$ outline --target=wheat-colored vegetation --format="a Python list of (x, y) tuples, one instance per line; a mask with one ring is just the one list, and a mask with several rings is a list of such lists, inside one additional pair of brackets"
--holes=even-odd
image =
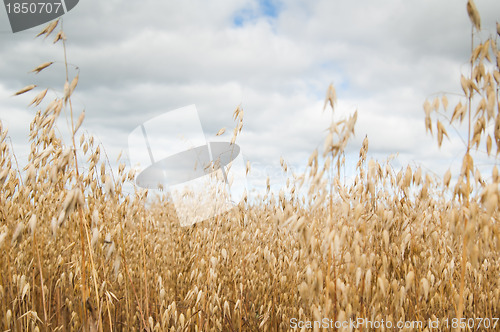
[[(447, 113), (448, 101), (444, 95), (424, 104), (426, 129), (437, 135), (439, 146), (447, 134), (448, 124), (463, 121), (468, 129), (461, 173), (452, 178), (450, 171), (441, 179), (426, 174), (417, 166), (395, 171), (388, 162), (367, 160), (368, 138), (362, 144), (354, 184), (345, 184), (340, 177), (346, 144), (354, 131), (357, 114), (338, 122), (333, 115), (323, 151), (314, 151), (308, 161), (307, 173), (294, 179), (276, 197), (269, 193), (261, 202), (244, 202), (228, 213), (188, 228), (179, 227), (172, 204), (165, 198), (156, 199), (151, 205), (151, 193), (141, 190), (127, 196), (122, 190), (124, 183), (134, 180), (134, 173), (121, 164), (117, 172), (113, 172), (103, 150), (92, 138), (77, 132), (84, 118), (84, 113), (73, 119), (72, 95), (79, 77), (69, 78), (66, 63), (66, 82), (61, 96), (42, 104), (48, 97), (45, 89), (33, 98), (32, 105), (39, 108), (30, 125), (31, 152), (27, 166), (20, 168), (11, 152), (6, 129), (0, 127), (0, 327), (4, 330), (119, 331), (123, 330), (222, 331), (288, 330), (292, 318), (304, 321), (326, 318), (338, 321), (361, 318), (382, 321), (424, 321), (424, 327), (406, 330), (430, 330), (427, 321), (449, 319), (448, 331), (453, 318), (500, 318), (500, 274), (499, 173), (495, 165), (491, 174), (479, 174), (470, 152), (483, 144), (494, 163), (500, 150), (500, 121), (499, 82), (500, 53), (495, 35), (481, 42), (474, 38), (470, 64), (470, 75), (461, 77), (464, 95), (458, 105)], [(63, 109), (68, 111), (73, 134), (71, 142), (63, 142), (53, 128)], [(480, 15), (471, 0), (466, 8), (474, 27), (473, 36), (480, 28)], [(336, 102), (335, 89), (330, 85), (325, 106), (333, 113)], [(47, 36), (56, 29), (57, 22), (50, 25), (39, 34)], [(51, 70), (52, 62), (45, 62), (32, 71)], [(64, 46), (65, 36), (61, 29), (54, 40)], [(31, 85), (19, 90), (19, 95), (37, 87)], [(299, 195), (299, 187), (305, 188), (307, 195)], [(240, 131), (241, 117), (235, 132)], [(372, 330), (364, 325), (359, 330)]]

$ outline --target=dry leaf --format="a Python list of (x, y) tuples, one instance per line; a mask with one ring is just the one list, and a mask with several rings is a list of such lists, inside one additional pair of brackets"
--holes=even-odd
[(79, 75), (77, 74), (72, 81), (69, 88), (69, 94), (71, 95), (76, 87), (78, 83), (79, 77)]
[(445, 174), (443, 180), (444, 185), (447, 187), (448, 187), (451, 179), (451, 172), (449, 168), (448, 170)]
[(226, 129), (225, 127), (223, 128), (222, 128), (217, 132), (216, 136), (220, 136), (220, 135), (224, 134), (224, 133)]
[(54, 43), (58, 42), (60, 40), (66, 40), (66, 37), (63, 31), (62, 30), (57, 33), (56, 37), (53, 42)]
[(462, 117), (462, 114), (464, 107), (460, 101), (456, 106), (453, 113), (452, 117), (450, 121), (450, 123), (454, 122), (457, 119)]
[(35, 72), (37, 74), (44, 69), (48, 67), (54, 63), (52, 62), (46, 62), (42, 64), (37, 67), (30, 72)]
[(85, 110), (83, 110), (79, 117), (75, 127), (74, 133), (76, 133), (80, 127), (83, 122), (83, 121), (85, 117)]
[(36, 96), (31, 102), (28, 106), (34, 105), (37, 106), (41, 103), (45, 96), (48, 90), (49, 89), (45, 89)]
[(471, 173), (469, 174), (473, 174), (474, 165), (473, 164), (473, 159), (469, 153), (466, 153), (466, 155), (464, 157), (462, 165), (462, 173), (467, 176), (468, 176), (469, 172)]
[(486, 141), (487, 152), (488, 156), (490, 156), (492, 145), (492, 140), (490, 135), (488, 135)]
[(467, 79), (462, 75), (460, 81), (461, 79), (461, 86), (464, 92), (465, 96), (469, 96), (469, 85), (470, 85)]
[(330, 84), (327, 91), (327, 95), (325, 101), (323, 110), (325, 110), (327, 105), (330, 104), (331, 109), (332, 107), (332, 111), (334, 110), (334, 106), (337, 100), (335, 88), (334, 88), (333, 84)]
[[(500, 72), (498, 71), (494, 71), (493, 76), (495, 80), (498, 83), (496, 84), (500, 84)], [(500, 56), (497, 56), (497, 62), (499, 63), (496, 65), (500, 67)]]
[(440, 147), (442, 143), (443, 137), (443, 135), (449, 138), (445, 128), (444, 127), (440, 121), (437, 121), (438, 137), (438, 146)]
[(432, 130), (432, 122), (430, 117), (428, 116), (425, 117), (425, 122), (426, 132), (426, 134), (428, 130), (432, 136), (433, 133)]
[(428, 100), (426, 100), (423, 105), (424, 111), (426, 115), (426, 116), (430, 116), (431, 109), (431, 105)]
[(448, 99), (446, 95), (443, 95), (442, 99), (442, 103), (445, 110), (447, 109), (448, 105)]
[(33, 89), (38, 86), (36, 85), (30, 85), (26, 86), (20, 90), (15, 93), (14, 95), (20, 95)]
[(432, 105), (432, 109), (437, 112), (439, 108), (439, 99), (437, 96), (433, 101)]
[(470, 19), (473, 24), (477, 30), (480, 30), (481, 28), (480, 16), (476, 6), (473, 0), (468, 0), (467, 7), (467, 11)]
[(63, 93), (64, 95), (64, 101), (67, 101), (70, 96), (70, 87), (68, 81), (65, 82)]
[(239, 114), (241, 111), (240, 106), (238, 106), (233, 113), (233, 119), (236, 120), (236, 119), (239, 115)]
[(57, 20), (48, 24), (36, 37), (38, 37), (44, 34), (46, 34), (46, 37), (55, 29), (58, 24), (59, 20)]
[(124, 150), (120, 150), (120, 151), (116, 160), (118, 162), (122, 155), (123, 151)]

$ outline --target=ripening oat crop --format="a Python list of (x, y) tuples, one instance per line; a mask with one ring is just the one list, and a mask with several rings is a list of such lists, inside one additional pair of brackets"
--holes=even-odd
[[(452, 330), (452, 319), (489, 319), (491, 331), (500, 329), (500, 229), (498, 155), (500, 151), (500, 113), (499, 92), (500, 70), (499, 31), (484, 41), (473, 37), (480, 28), (480, 16), (472, 1), (468, 0), (467, 11), (473, 27), (470, 74), (460, 77), (464, 95), (457, 105), (448, 105), (446, 94), (424, 102), (423, 124), (440, 146), (453, 123), (462, 123), (467, 128), (460, 175), (447, 172), (442, 179), (426, 173), (419, 167), (392, 168), (390, 163), (368, 159), (369, 137), (362, 142), (354, 182), (347, 185), (340, 177), (346, 147), (355, 131), (357, 112), (344, 120), (335, 118), (336, 94), (333, 86), (328, 87), (325, 108), (333, 114), (322, 151), (311, 151), (306, 173), (290, 180), (277, 196), (270, 192), (259, 201), (245, 200), (229, 212), (189, 227), (179, 227), (172, 204), (164, 195), (153, 199), (150, 191), (137, 189), (132, 196), (121, 191), (125, 183), (134, 181), (135, 175), (123, 162), (114, 173), (102, 147), (92, 137), (78, 132), (86, 114), (73, 109), (71, 97), (78, 84), (78, 76), (66, 77), (61, 96), (51, 96), (47, 89), (31, 85), (19, 90), (17, 94), (34, 93), (31, 106), (36, 112), (30, 126), (31, 151), (27, 165), (19, 165), (11, 149), (7, 130), (0, 126), (0, 329), (15, 331), (136, 331), (273, 331), (294, 329), (290, 321), (320, 321), (327, 317), (334, 322), (362, 318), (386, 323), (386, 331), (398, 330), (396, 322), (423, 321), (423, 326), (406, 327), (406, 331), (430, 331), (429, 320), (449, 321), (441, 330)], [(479, 174), (471, 152), (480, 147), (485, 149), (495, 165), (489, 174)], [(68, 115), (73, 139), (66, 142), (56, 135), (55, 124), (63, 109)], [(55, 33), (55, 41), (64, 48), (66, 36), (55, 21), (39, 34), (46, 37)], [(345, 331), (371, 331), (373, 326), (339, 327)], [(51, 70), (52, 61), (37, 66), (33, 71)], [(241, 116), (235, 130), (234, 141), (243, 124)]]

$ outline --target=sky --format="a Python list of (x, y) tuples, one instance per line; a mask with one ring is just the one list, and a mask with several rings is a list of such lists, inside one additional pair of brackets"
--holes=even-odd
[[(461, 92), (460, 74), (466, 72), (470, 51), (471, 24), (466, 12), (466, 1), (450, 0), (371, 1), (301, 0), (282, 1), (264, 0), (163, 1), (85, 0), (63, 16), (63, 26), (67, 39), (67, 53), (71, 78), (79, 71), (79, 83), (72, 100), (76, 116), (85, 108), (86, 116), (81, 132), (91, 133), (102, 143), (112, 163), (121, 151), (128, 153), (127, 136), (140, 124), (167, 111), (193, 104), (197, 107), (203, 132), (208, 140), (230, 140), (235, 123), (231, 115), (239, 105), (244, 111), (244, 127), (237, 140), (245, 160), (252, 164), (251, 183), (258, 189), (270, 175), (273, 186), (285, 183), (279, 162), (282, 156), (292, 171), (303, 171), (309, 155), (317, 148), (321, 151), (331, 117), (330, 110), (323, 111), (324, 98), (329, 84), (335, 85), (338, 99), (334, 114), (337, 121), (358, 111), (356, 134), (347, 147), (347, 173), (353, 174), (358, 153), (365, 135), (369, 140), (369, 155), (383, 162), (390, 154), (398, 154), (394, 167), (421, 166), (426, 171), (441, 175), (449, 168), (458, 169), (464, 150), (462, 141), (452, 133), (439, 150), (435, 139), (425, 132), (423, 105), (425, 100), (448, 93), (452, 107), (459, 100), (456, 94)], [(62, 94), (65, 76), (62, 44), (52, 44), (52, 38), (34, 38), (43, 26), (12, 34), (4, 9), (0, 9), (0, 121), (8, 128), (15, 152), (21, 162), (27, 160), (29, 124), (37, 110), (26, 107), (37, 92), (49, 86), (49, 97)], [(496, 0), (476, 0), (484, 31), (478, 38), (484, 38), (495, 29), (495, 22), (500, 19), (500, 2)], [(19, 89), (30, 84), (40, 85), (37, 90), (18, 97), (11, 96)], [(37, 75), (28, 72), (47, 60), (55, 64)], [(61, 134), (67, 136), (67, 123), (64, 117), (57, 123)], [(226, 134), (214, 137), (222, 127), (227, 127)]]

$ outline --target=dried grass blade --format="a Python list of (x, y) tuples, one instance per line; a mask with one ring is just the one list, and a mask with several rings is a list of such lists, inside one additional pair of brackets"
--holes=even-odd
[(480, 16), (476, 6), (473, 0), (468, 0), (467, 5), (467, 11), (470, 19), (474, 26), (477, 30), (481, 30), (481, 25)]
[(20, 95), (25, 93), (35, 88), (36, 87), (38, 86), (36, 85), (30, 85), (26, 86), (15, 93), (14, 95)]
[(31, 72), (35, 72), (37, 74), (44, 69), (48, 67), (54, 63), (55, 62), (47, 62), (43, 63), (31, 71)]

